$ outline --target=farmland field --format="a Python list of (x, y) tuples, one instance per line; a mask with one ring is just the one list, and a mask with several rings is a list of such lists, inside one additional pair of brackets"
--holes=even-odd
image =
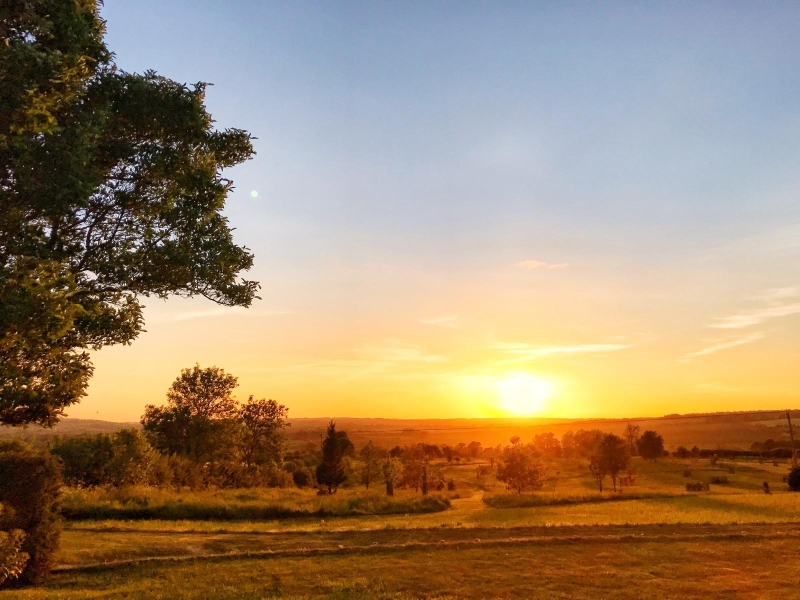
[[(781, 479), (789, 465), (743, 461), (713, 465), (703, 459), (645, 461), (635, 459), (636, 482), (621, 493), (597, 491), (580, 461), (564, 461), (536, 494), (510, 494), (491, 476), (477, 477), (478, 463), (439, 466), (457, 485), (456, 492), (431, 494), (429, 512), (409, 512), (419, 505), (420, 494), (403, 489), (389, 502), (379, 489), (342, 489), (332, 497), (319, 497), (309, 490), (221, 490), (184, 494), (148, 489), (68, 491), (64, 503), (81, 518), (69, 522), (63, 536), (56, 575), (39, 587), (2, 593), (7, 598), (508, 598), (665, 598), (742, 598), (793, 597), (800, 573), (800, 494), (789, 493)], [(187, 504), (216, 506), (217, 519), (151, 519), (140, 508)], [(242, 517), (243, 507), (280, 506), (294, 510), (329, 510), (323, 515), (253, 520)], [(727, 483), (711, 486), (708, 492), (686, 493), (686, 481), (708, 482), (723, 473)], [(125, 507), (139, 507), (135, 518), (125, 518)], [(763, 481), (770, 483), (771, 495), (763, 492)], [(116, 510), (121, 518), (104, 518)]]

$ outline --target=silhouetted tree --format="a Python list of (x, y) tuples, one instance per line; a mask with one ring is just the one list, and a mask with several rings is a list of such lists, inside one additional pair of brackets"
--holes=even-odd
[(635, 456), (637, 452), (637, 447), (636, 445), (639, 438), (640, 432), (640, 426), (636, 424), (628, 422), (626, 425), (624, 433), (624, 436), (627, 441), (629, 445), (629, 450), (631, 455)]
[(325, 486), (329, 494), (334, 492), (347, 478), (343, 463), (344, 452), (342, 446), (342, 438), (336, 430), (334, 421), (330, 421), (326, 432), (326, 436), (322, 443), (322, 455), (320, 464), (316, 467), (316, 479), (319, 485)]
[(617, 480), (619, 473), (627, 467), (629, 460), (629, 453), (627, 442), (621, 438), (613, 434), (606, 434), (603, 437), (590, 461), (590, 471), (592, 463), (597, 473), (606, 473), (611, 476), (614, 490), (615, 492), (617, 488)]
[(216, 131), (204, 105), (205, 84), (189, 87), (147, 71), (140, 75), (117, 69), (103, 39), (104, 28), (96, 0), (3, 1), (0, 11), (0, 240), (0, 422), (13, 425), (32, 423), (51, 425), (84, 394), (93, 370), (89, 350), (109, 345), (131, 343), (144, 328), (141, 297), (202, 296), (225, 306), (250, 306), (259, 284), (237, 278), (253, 264), (249, 249), (235, 245), (228, 222), (222, 211), (232, 184), (221, 172), (253, 156), (250, 134), (238, 129)]
[(664, 441), (662, 436), (651, 430), (646, 430), (637, 442), (637, 448), (640, 456), (649, 460), (654, 460), (662, 456), (664, 452)]
[(521, 444), (517, 435), (511, 439), (512, 444), (503, 449), (496, 475), (497, 480), (505, 483), (508, 489), (515, 490), (519, 494), (526, 489), (538, 489), (542, 487), (542, 469), (535, 457), (531, 447)]
[(560, 456), (562, 452), (561, 442), (557, 439), (553, 433), (549, 432), (535, 435), (533, 441), (533, 447), (542, 454), (550, 458), (556, 458)]

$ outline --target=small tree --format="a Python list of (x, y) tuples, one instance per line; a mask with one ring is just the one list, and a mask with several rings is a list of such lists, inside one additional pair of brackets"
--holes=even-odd
[(602, 467), (599, 472), (604, 472), (611, 476), (614, 490), (615, 492), (617, 488), (617, 480), (619, 473), (627, 467), (629, 460), (628, 445), (623, 439), (613, 434), (605, 434), (599, 445), (596, 453), (593, 457), (596, 470), (599, 463)]
[(633, 457), (637, 454), (637, 449), (636, 445), (639, 438), (640, 432), (640, 426), (636, 424), (630, 422), (626, 425), (624, 433), (624, 437), (628, 444), (630, 453)]
[(380, 465), (380, 453), (371, 440), (360, 450), (360, 457), (363, 462), (363, 468), (361, 474), (361, 480), (368, 490), (373, 480), (378, 476)]
[(598, 486), (600, 492), (602, 493), (603, 489), (603, 482), (607, 474), (607, 466), (599, 455), (596, 454), (590, 457), (590, 461), (588, 467), (590, 473)]
[(382, 470), (386, 487), (386, 492), (388, 496), (393, 496), (395, 487), (401, 480), (403, 476), (403, 464), (398, 458), (390, 457), (383, 463)]
[(525, 489), (540, 489), (543, 484), (541, 467), (536, 460), (530, 447), (520, 443), (518, 436), (513, 436), (512, 443), (503, 450), (498, 467), (496, 476), (498, 480), (506, 484), (507, 489), (514, 490), (519, 494)]
[(335, 429), (335, 423), (331, 420), (327, 428), (326, 435), (322, 443), (322, 455), (320, 464), (316, 467), (316, 478), (319, 485), (326, 486), (329, 494), (333, 493), (347, 478), (343, 462), (343, 457), (342, 438)]
[(663, 456), (664, 451), (664, 441), (662, 436), (651, 430), (647, 430), (642, 434), (637, 443), (637, 449), (641, 457), (651, 461)]

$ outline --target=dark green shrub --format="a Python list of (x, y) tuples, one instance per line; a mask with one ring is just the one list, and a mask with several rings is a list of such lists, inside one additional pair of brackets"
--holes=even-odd
[(313, 472), (307, 468), (296, 469), (292, 474), (293, 482), (297, 487), (302, 488), (315, 484)]
[(711, 484), (720, 485), (727, 485), (729, 482), (727, 476), (716, 476), (711, 478), (710, 482)]
[(30, 557), (18, 581), (27, 583), (40, 581), (50, 572), (59, 541), (62, 521), (57, 506), (62, 481), (60, 467), (56, 458), (50, 455), (38, 454), (22, 449), (11, 449), (0, 452), (0, 501), (8, 510), (4, 516), (3, 529), (20, 529), (26, 534), (20, 550)]
[(686, 491), (690, 492), (694, 492), (709, 491), (709, 485), (701, 482), (692, 483), (686, 482)]
[(800, 491), (800, 467), (796, 467), (792, 469), (787, 478), (787, 482), (789, 487), (792, 491)]

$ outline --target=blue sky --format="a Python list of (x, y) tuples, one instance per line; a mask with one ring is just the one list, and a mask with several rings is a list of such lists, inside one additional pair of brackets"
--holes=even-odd
[[(207, 104), (219, 127), (240, 127), (256, 135), (256, 158), (228, 173), (237, 185), (226, 210), (240, 240), (256, 252), (254, 275), (265, 287), (251, 318), (192, 319), (203, 332), (172, 331), (123, 351), (103, 351), (88, 405), (112, 393), (115, 369), (133, 357), (145, 366), (155, 343), (169, 346), (170, 368), (204, 359), (237, 372), (258, 393), (271, 386), (294, 398), (301, 414), (384, 414), (388, 407), (374, 403), (375, 385), (350, 381), (346, 363), (304, 396), (284, 372), (344, 359), (339, 354), (381, 346), (413, 348), (457, 365), (446, 372), (466, 377), (478, 372), (500, 377), (484, 355), (467, 358), (463, 348), (493, 348), (499, 339), (533, 348), (626, 345), (637, 357), (603, 365), (554, 355), (553, 363), (531, 365), (531, 376), (557, 378), (574, 395), (552, 414), (598, 414), (659, 411), (669, 405), (757, 407), (765, 394), (778, 404), (790, 397), (789, 366), (797, 357), (796, 287), (800, 282), (800, 205), (797, 201), (800, 118), (800, 6), (787, 2), (556, 3), (504, 2), (304, 2), (107, 0), (101, 15), (109, 22), (107, 40), (122, 70), (153, 70), (182, 82), (210, 81)], [(215, 313), (205, 302), (151, 302), (149, 330), (187, 314)], [(433, 415), (470, 415), (482, 411), (435, 386), (421, 396)], [(642, 380), (621, 406), (608, 406), (610, 384), (598, 371), (622, 376), (635, 368)], [(739, 337), (718, 337), (717, 319), (775, 308)], [(729, 343), (715, 352), (716, 365), (687, 373), (686, 356)], [(145, 388), (159, 396), (174, 376), (165, 367)], [(449, 324), (436, 336), (414, 330), (425, 321)], [(647, 394), (666, 385), (669, 393), (647, 405)], [(124, 415), (139, 411), (139, 399), (124, 401)], [(234, 351), (221, 352), (232, 335), (241, 341)], [(758, 379), (769, 355), (769, 383)], [(381, 393), (395, 398), (399, 391), (381, 383)], [(175, 346), (187, 336), (197, 336), (186, 348)]]

